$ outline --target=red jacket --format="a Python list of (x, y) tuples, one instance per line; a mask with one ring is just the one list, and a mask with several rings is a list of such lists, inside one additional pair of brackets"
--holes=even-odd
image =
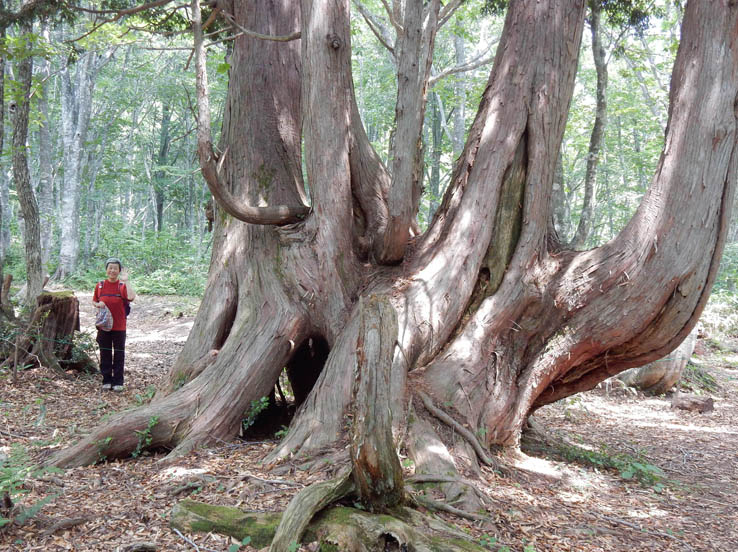
[(113, 317), (113, 326), (110, 331), (126, 331), (126, 320), (124, 300), (128, 300), (128, 297), (126, 285), (119, 281), (111, 282), (106, 279), (96, 285), (93, 296), (93, 302), (98, 302), (102, 301), (109, 309)]

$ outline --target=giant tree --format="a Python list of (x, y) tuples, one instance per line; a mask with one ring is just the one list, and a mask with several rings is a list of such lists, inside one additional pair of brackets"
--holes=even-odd
[[(681, 44), (673, 74), (666, 144), (650, 187), (633, 219), (615, 239), (591, 251), (564, 250), (550, 231), (551, 192), (557, 157), (571, 98), (584, 19), (585, 0), (511, 2), (487, 87), (442, 203), (425, 234), (412, 236), (412, 216), (392, 216), (413, 206), (414, 174), (419, 135), (395, 150), (392, 175), (369, 146), (352, 94), (349, 0), (229, 2), (216, 4), (240, 29), (230, 60), (230, 81), (220, 146), (211, 144), (202, 52), (198, 53), (199, 152), (203, 173), (219, 205), (208, 285), (188, 341), (170, 371), (168, 382), (151, 404), (118, 416), (51, 460), (60, 467), (128, 455), (139, 444), (135, 431), (150, 430), (152, 447), (171, 447), (173, 457), (204, 443), (233, 438), (251, 401), (269, 394), (285, 366), (301, 402), (287, 436), (271, 455), (272, 461), (297, 454), (307, 459), (334, 449), (341, 456), (348, 426), (353, 437), (376, 421), (353, 403), (362, 400), (365, 379), (388, 380), (384, 397), (396, 439), (408, 439), (408, 450), (430, 465), (446, 455), (443, 442), (422, 419), (431, 411), (459, 429), (481, 459), (489, 445), (516, 447), (527, 417), (539, 407), (594, 386), (608, 376), (666, 355), (691, 331), (704, 307), (718, 267), (729, 219), (736, 173), (736, 100), (738, 96), (738, 6), (729, 1), (689, 2), (684, 18)], [(419, 37), (420, 2), (405, 2), (406, 14), (396, 13), (395, 24), (410, 53), (412, 36)], [(195, 18), (196, 50), (202, 50), (200, 26)], [(407, 79), (397, 86), (425, 86), (421, 79)], [(398, 126), (405, 113), (398, 101)]]

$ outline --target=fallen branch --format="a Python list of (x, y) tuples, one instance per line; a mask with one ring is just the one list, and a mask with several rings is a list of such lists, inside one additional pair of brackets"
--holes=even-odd
[(595, 518), (628, 527), (643, 533), (665, 537), (679, 542), (685, 545), (690, 550), (694, 549), (685, 541), (678, 537), (662, 531), (646, 529), (638, 525), (619, 518), (597, 514), (590, 514)]
[(85, 523), (91, 519), (90, 517), (80, 517), (78, 518), (70, 518), (62, 520), (56, 523), (51, 527), (46, 530), (41, 534), (44, 536), (49, 536), (55, 533), (60, 530), (70, 528)]

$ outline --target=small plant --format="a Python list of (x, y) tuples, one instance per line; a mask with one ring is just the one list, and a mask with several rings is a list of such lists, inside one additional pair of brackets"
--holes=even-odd
[(98, 462), (103, 462), (108, 458), (103, 452), (112, 441), (112, 437), (108, 436), (108, 437), (99, 440), (95, 442), (95, 446), (97, 447), (98, 451)]
[[(39, 468), (31, 465), (26, 452), (22, 446), (15, 444), (11, 446), (10, 456), (0, 464), (0, 497), (11, 505), (19, 497), (28, 492), (24, 487), (26, 479), (33, 477), (39, 477), (46, 473), (61, 471), (54, 468)], [(21, 523), (37, 514), (43, 506), (55, 498), (55, 496), (50, 496), (42, 499), (27, 508), (21, 509), (16, 517), (17, 521)], [(3, 511), (0, 507), (0, 527), (6, 525), (11, 522), (10, 512)]]
[(149, 420), (147, 427), (143, 430), (134, 430), (138, 437), (138, 443), (136, 449), (130, 455), (135, 458), (139, 456), (152, 442), (152, 437), (151, 430), (157, 425), (159, 418), (158, 416), (152, 416)]
[(148, 385), (145, 390), (143, 394), (138, 394), (140, 393), (135, 394), (134, 399), (137, 406), (140, 406), (147, 403), (151, 401), (154, 396), (156, 392), (156, 387), (152, 385)]
[(242, 540), (240, 544), (236, 544), (236, 543), (230, 545), (229, 549), (228, 547), (228, 552), (238, 552), (242, 546), (243, 546), (247, 545), (251, 543), (251, 536), (247, 536), (242, 539)]
[(617, 471), (622, 479), (638, 481), (641, 485), (654, 488), (657, 492), (664, 488), (665, 474), (659, 467), (649, 463), (640, 455), (636, 457), (623, 453), (611, 454), (606, 445), (602, 445), (599, 451), (593, 451), (571, 445), (561, 446), (560, 451), (566, 460), (591, 465), (601, 469)]
[(299, 545), (296, 541), (292, 541), (288, 546), (287, 548), (288, 552), (295, 552), (298, 550), (299, 546)]
[(252, 400), (250, 407), (243, 420), (242, 421), (242, 431), (244, 432), (254, 424), (259, 414), (269, 407), (269, 399), (266, 395), (258, 399)]
[(280, 430), (276, 431), (274, 435), (276, 439), (281, 440), (285, 437), (286, 437), (289, 431), (289, 430), (288, 426), (282, 425)]

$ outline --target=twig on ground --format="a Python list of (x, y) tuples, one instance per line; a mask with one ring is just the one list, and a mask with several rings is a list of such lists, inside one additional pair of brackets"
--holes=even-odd
[(69, 528), (85, 523), (91, 519), (90, 517), (80, 517), (78, 518), (70, 518), (62, 520), (56, 523), (51, 527), (45, 530), (42, 534), (44, 536), (49, 536), (55, 533), (60, 530)]
[(202, 548), (199, 546), (194, 542), (181, 533), (178, 529), (174, 528), (173, 531), (189, 544), (197, 551), (212, 552), (217, 552), (217, 551), (210, 549)]

